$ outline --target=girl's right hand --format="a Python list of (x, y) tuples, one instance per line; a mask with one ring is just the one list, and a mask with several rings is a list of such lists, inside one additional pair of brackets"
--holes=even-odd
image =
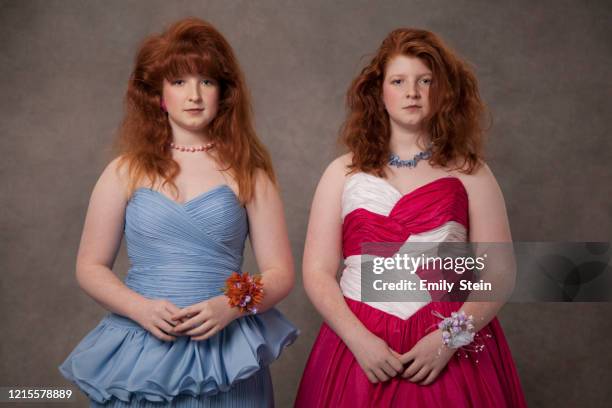
[(355, 336), (347, 345), (371, 383), (385, 382), (403, 371), (403, 365), (399, 358), (399, 354), (390, 348), (385, 341), (370, 332), (366, 334)]
[(145, 299), (136, 312), (134, 320), (158, 339), (164, 341), (172, 341), (176, 340), (176, 336), (181, 334), (174, 331), (175, 325), (181, 323), (172, 320), (172, 316), (182, 310), (169, 301), (161, 299)]

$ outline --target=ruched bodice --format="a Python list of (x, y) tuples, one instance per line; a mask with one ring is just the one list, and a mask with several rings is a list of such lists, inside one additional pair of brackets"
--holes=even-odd
[[(170, 402), (177, 397), (187, 395), (195, 397), (210, 396), (230, 390), (236, 383), (254, 376), (279, 356), (283, 349), (297, 338), (298, 330), (275, 308), (259, 314), (240, 317), (207, 340), (195, 341), (188, 336), (180, 336), (173, 342), (160, 341), (134, 321), (126, 317), (110, 313), (78, 345), (59, 368), (64, 376), (79, 386), (94, 402), (104, 403), (112, 399), (131, 403), (138, 400)], [(137, 189), (127, 204), (125, 216), (125, 232), (130, 267), (125, 282), (126, 286), (148, 298), (168, 300), (181, 308), (221, 295), (226, 280), (232, 272), (241, 270), (245, 240), (248, 234), (247, 212), (229, 186), (220, 185), (184, 203), (177, 203), (156, 190), (145, 188)]]
[[(411, 248), (408, 244), (418, 242), (428, 244), (435, 250), (440, 242), (466, 242), (469, 222), (469, 207), (467, 191), (460, 180), (455, 177), (442, 177), (425, 184), (404, 195), (385, 180), (363, 172), (359, 172), (350, 176), (345, 183), (342, 198), (342, 210), (343, 222), (342, 229), (344, 264), (340, 285), (345, 297), (361, 301), (361, 266), (364, 244), (373, 243), (386, 243), (377, 249), (376, 256), (391, 257), (403, 247), (403, 253), (408, 254), (415, 249), (422, 250), (422, 246)], [(421, 302), (366, 302), (371, 306), (405, 320), (432, 299)], [(420, 277), (418, 273), (406, 277), (415, 281)]]
[(165, 298), (181, 308), (219, 295), (226, 279), (235, 271), (240, 271), (248, 225), (246, 211), (228, 185), (220, 185), (183, 204), (175, 202), (158, 191), (142, 188), (136, 190), (126, 209), (125, 236), (131, 266), (125, 283), (128, 287), (148, 298)]
[[(343, 218), (343, 252), (345, 258), (361, 253), (361, 245), (366, 242), (376, 242), (399, 243), (411, 239), (418, 239), (418, 235), (430, 232), (437, 233), (436, 239), (427, 238), (430, 242), (455, 241), (466, 241), (465, 232), (469, 223), (468, 216), (468, 200), (467, 193), (461, 181), (455, 177), (442, 177), (425, 184), (408, 193), (403, 195), (383, 179), (364, 173), (356, 173), (347, 180), (343, 194), (342, 208)], [(439, 228), (445, 225), (452, 226), (447, 233), (440, 234)]]

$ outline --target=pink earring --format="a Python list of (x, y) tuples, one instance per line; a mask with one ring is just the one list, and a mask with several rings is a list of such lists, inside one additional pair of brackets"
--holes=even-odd
[(163, 99), (160, 100), (160, 105), (161, 109), (165, 112), (167, 112), (167, 109), (165, 103)]

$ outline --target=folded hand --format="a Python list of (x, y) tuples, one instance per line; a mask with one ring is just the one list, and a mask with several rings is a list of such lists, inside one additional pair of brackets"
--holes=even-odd
[(406, 367), (402, 373), (402, 377), (421, 385), (427, 385), (433, 382), (446, 366), (448, 362), (457, 350), (449, 348), (443, 344), (441, 330), (438, 329), (421, 338), (414, 346), (411, 350), (401, 356), (400, 360)]
[(172, 315), (171, 319), (178, 324), (174, 327), (174, 331), (183, 335), (191, 336), (192, 340), (204, 340), (213, 336), (225, 327), (235, 319), (240, 316), (240, 311), (236, 308), (230, 307), (226, 296), (218, 296), (207, 300), (184, 308)]

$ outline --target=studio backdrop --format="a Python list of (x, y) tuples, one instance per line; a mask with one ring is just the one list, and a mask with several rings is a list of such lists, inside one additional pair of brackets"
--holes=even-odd
[[(278, 307), (301, 331), (300, 337), (271, 368), (278, 407), (291, 407), (308, 355), (322, 320), (305, 294), (301, 282), (301, 261), (310, 205), (317, 182), (328, 163), (342, 153), (336, 141), (345, 113), (345, 95), (350, 83), (389, 31), (399, 27), (417, 27), (436, 32), (473, 67), (493, 122), (487, 133), (486, 158), (504, 193), (513, 236), (515, 241), (610, 241), (612, 228), (612, 139), (610, 129), (612, 91), (609, 70), (612, 65), (612, 7), (609, 2), (527, 1), (500, 2), (476, 1), (193, 1), (0, 1), (0, 133), (3, 158), (0, 162), (2, 226), (0, 302), (4, 319), (0, 355), (0, 387), (70, 387), (78, 394), (76, 406), (84, 405), (87, 398), (61, 376), (57, 367), (83, 336), (107, 313), (80, 289), (75, 278), (75, 260), (88, 201), (95, 182), (112, 157), (110, 149), (122, 117), (123, 99), (136, 48), (145, 36), (159, 32), (180, 17), (195, 16), (213, 23), (234, 47), (253, 98), (257, 133), (271, 152), (283, 198), (297, 275), (295, 290)], [(580, 406), (603, 407), (611, 401), (612, 365), (612, 309), (609, 303), (510, 302), (498, 314), (515, 359), (528, 404), (532, 407)], [(113, 270), (123, 279), (129, 266), (123, 245)], [(243, 269), (257, 270), (250, 251)]]

